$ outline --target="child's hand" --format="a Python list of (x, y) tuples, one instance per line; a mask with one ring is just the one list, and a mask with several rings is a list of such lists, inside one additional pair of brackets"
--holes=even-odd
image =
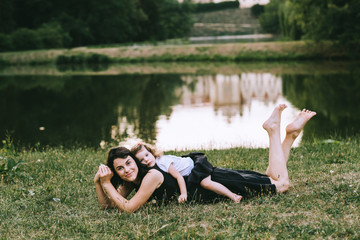
[(181, 194), (178, 198), (178, 202), (181, 203), (185, 202), (186, 200), (187, 202), (187, 194)]
[(240, 201), (241, 201), (243, 197), (240, 195), (234, 194), (234, 196), (232, 200), (236, 202), (236, 203), (240, 203)]

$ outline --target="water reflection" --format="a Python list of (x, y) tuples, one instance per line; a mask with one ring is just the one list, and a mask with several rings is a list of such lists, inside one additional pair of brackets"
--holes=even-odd
[[(267, 104), (258, 100), (252, 100), (251, 104), (242, 106), (242, 116), (235, 114), (236, 110), (239, 114), (239, 107), (227, 107), (234, 109), (232, 117), (227, 116), (228, 111), (224, 112), (221, 109), (215, 113), (213, 106), (209, 104), (193, 106), (175, 106), (170, 119), (160, 118), (157, 124), (158, 131), (157, 144), (165, 150), (176, 149), (200, 149), (227, 148), (239, 146), (252, 147), (268, 147), (268, 138), (266, 132), (262, 129), (262, 124), (271, 113), (274, 107), (279, 103), (287, 103), (290, 107), (283, 113), (282, 134), (284, 138), (284, 132), (285, 124), (290, 122), (296, 114), (297, 110), (289, 102), (282, 98), (278, 98), (276, 101)], [(299, 144), (301, 136), (295, 141), (295, 146)]]
[[(271, 113), (274, 107), (279, 103), (287, 103), (289, 107), (284, 115), (284, 123), (289, 122), (288, 118), (292, 119), (295, 115), (297, 111), (291, 104), (282, 97), (282, 82), (281, 78), (269, 73), (243, 73), (234, 75), (225, 75), (221, 74), (201, 76), (185, 76), (181, 78), (188, 84), (183, 86), (181, 90), (182, 94), (181, 100), (177, 106), (173, 107), (173, 112), (170, 118), (161, 117), (157, 123), (158, 134), (157, 137), (157, 144), (166, 150), (173, 149), (183, 149), (200, 148), (204, 149), (219, 148), (226, 148), (239, 146), (252, 147), (268, 147), (268, 140), (266, 132), (261, 128), (262, 124)], [(295, 144), (297, 145), (301, 138), (300, 136)]]
[(346, 68), (342, 65), (342, 71), (320, 72), (305, 72), (303, 66), (301, 73), (274, 74), (269, 71), (246, 71), (223, 73), (207, 73), (147, 74), (105, 74), (99, 72), (92, 74), (19, 75), (6, 73), (0, 76), (0, 110), (2, 114), (0, 121), (0, 136), (3, 140), (7, 131), (19, 145), (32, 147), (37, 144), (55, 146), (62, 145), (67, 147), (77, 145), (99, 147), (100, 141), (113, 145), (129, 139), (139, 139), (157, 144), (164, 149), (225, 148), (237, 146), (256, 147), (267, 147), (267, 134), (261, 127), (262, 122), (268, 117), (276, 104), (285, 102), (290, 107), (284, 111), (282, 128), (295, 117), (300, 108), (307, 107), (318, 112), (318, 116), (308, 124), (302, 137), (302, 141), (315, 137), (320, 139), (355, 135), (359, 131), (360, 118), (357, 103), (360, 99), (360, 74), (357, 67)]

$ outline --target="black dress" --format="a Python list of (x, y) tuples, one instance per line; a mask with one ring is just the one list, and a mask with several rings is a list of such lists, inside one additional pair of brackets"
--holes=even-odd
[(163, 174), (164, 178), (164, 180), (160, 187), (158, 188), (153, 192), (152, 197), (150, 200), (156, 200), (156, 203), (166, 203), (170, 201), (176, 200), (178, 198), (176, 197), (180, 195), (180, 189), (177, 180), (170, 175), (170, 174), (161, 170), (156, 164), (153, 168), (157, 170)]
[(254, 171), (244, 170), (236, 170), (214, 167), (209, 163), (206, 156), (202, 153), (195, 152), (188, 155), (190, 157), (194, 160), (194, 167), (187, 179), (187, 187), (189, 192), (193, 199), (206, 202), (213, 201), (224, 197), (200, 187), (200, 182), (205, 178), (210, 175), (212, 181), (218, 182), (226, 187), (231, 191), (244, 197), (245, 198), (253, 196), (258, 196), (264, 194), (272, 194), (276, 193), (276, 188), (274, 184), (272, 184), (268, 176)]
[[(245, 198), (253, 196), (257, 196), (263, 194), (276, 193), (276, 189), (274, 184), (272, 184), (268, 176), (253, 171), (241, 170), (236, 170), (214, 167), (208, 162), (206, 156), (201, 153), (192, 153), (188, 155), (194, 160), (194, 168), (188, 177), (184, 177), (187, 185), (188, 195), (188, 201), (204, 202), (205, 203), (212, 202), (226, 198), (223, 196), (219, 195), (214, 192), (205, 189), (200, 186), (201, 180), (210, 175), (212, 180), (222, 184), (227, 187), (231, 191), (240, 195), (241, 195)], [(178, 195), (181, 193), (177, 181), (168, 173), (163, 171), (155, 165), (155, 168), (163, 174), (164, 180), (161, 186), (153, 192), (152, 199), (156, 200), (160, 203), (164, 203), (169, 201), (176, 200)]]

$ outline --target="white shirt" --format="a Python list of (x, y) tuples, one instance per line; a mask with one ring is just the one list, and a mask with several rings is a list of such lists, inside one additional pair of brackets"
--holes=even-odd
[(160, 169), (166, 172), (167, 173), (171, 163), (173, 163), (173, 165), (178, 172), (183, 176), (188, 176), (193, 168), (194, 168), (194, 164), (193, 160), (189, 157), (184, 158), (176, 156), (170, 155), (164, 155), (156, 159), (156, 163)]

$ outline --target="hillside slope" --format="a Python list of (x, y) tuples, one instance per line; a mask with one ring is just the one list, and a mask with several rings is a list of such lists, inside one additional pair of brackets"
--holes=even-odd
[(192, 30), (190, 34), (191, 37), (208, 36), (236, 35), (257, 34), (262, 32), (258, 19), (257, 19), (251, 15), (251, 11), (248, 7), (248, 9), (229, 9), (210, 12), (202, 13), (198, 13), (194, 15), (195, 22), (193, 26)]

